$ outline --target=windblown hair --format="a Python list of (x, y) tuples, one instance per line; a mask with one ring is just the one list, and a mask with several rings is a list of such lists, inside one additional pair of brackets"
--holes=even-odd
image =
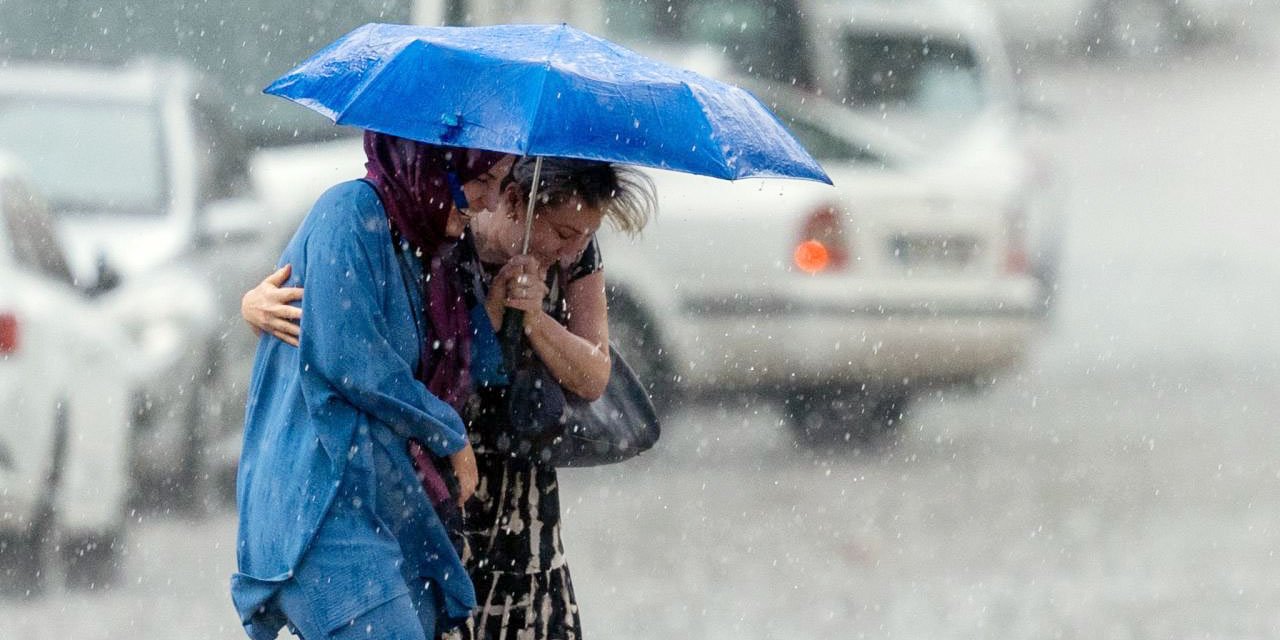
[[(652, 179), (635, 168), (597, 161), (544, 156), (538, 192), (539, 207), (560, 205), (576, 195), (587, 206), (601, 209), (613, 228), (634, 236), (656, 215), (656, 194)], [(534, 157), (522, 157), (516, 161), (505, 182), (516, 182), (527, 198), (532, 186), (535, 163)]]

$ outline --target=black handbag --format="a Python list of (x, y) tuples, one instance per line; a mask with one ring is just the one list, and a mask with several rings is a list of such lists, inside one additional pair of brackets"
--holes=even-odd
[(587, 401), (569, 392), (565, 392), (566, 400), (563, 413), (558, 424), (559, 429), (548, 445), (550, 463), (558, 467), (583, 467), (617, 463), (634, 457), (652, 448), (660, 437), (661, 428), (659, 418), (643, 384), (613, 345), (610, 345), (611, 370), (609, 380), (603, 395), (595, 401)]
[(517, 448), (540, 462), (558, 467), (589, 467), (626, 461), (652, 448), (660, 437), (661, 428), (659, 418), (643, 384), (614, 346), (610, 345), (611, 372), (605, 391), (599, 399), (588, 401), (566, 390), (556, 382), (544, 365), (527, 348), (511, 379), (511, 385), (507, 390), (508, 416), (514, 437), (523, 444)]

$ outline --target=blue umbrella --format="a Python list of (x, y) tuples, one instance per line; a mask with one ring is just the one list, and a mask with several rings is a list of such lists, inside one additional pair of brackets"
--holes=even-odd
[(790, 177), (831, 183), (826, 173), (764, 105), (743, 89), (656, 61), (566, 25), (506, 25), (487, 27), (433, 27), (367, 24), (338, 39), (268, 86), (264, 92), (292, 100), (343, 124), (425, 142), (535, 156), (574, 157), (674, 170), (726, 179), (753, 177)]

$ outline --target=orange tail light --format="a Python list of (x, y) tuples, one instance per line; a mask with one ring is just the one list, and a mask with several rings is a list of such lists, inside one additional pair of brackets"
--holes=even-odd
[(848, 267), (850, 258), (849, 243), (844, 232), (840, 214), (835, 207), (825, 206), (816, 210), (805, 220), (792, 256), (795, 266), (806, 273), (814, 274), (825, 271), (839, 271)]

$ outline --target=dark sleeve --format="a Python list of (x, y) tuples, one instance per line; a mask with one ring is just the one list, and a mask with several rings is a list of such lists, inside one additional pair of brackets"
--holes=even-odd
[(588, 243), (580, 259), (570, 268), (568, 276), (568, 281), (573, 281), (602, 270), (603, 266), (597, 239), (594, 235)]
[(466, 441), (464, 424), (452, 407), (429, 392), (415, 377), (413, 365), (390, 344), (388, 319), (379, 302), (378, 290), (400, 274), (386, 274), (382, 251), (391, 251), (391, 246), (379, 247), (380, 236), (361, 223), (357, 214), (332, 211), (333, 222), (315, 230), (306, 242), (306, 272), (302, 281), (306, 291), (302, 301), (300, 363), (305, 401), (316, 411), (333, 394), (402, 435), (420, 440), (438, 455), (447, 455), (461, 449)]

